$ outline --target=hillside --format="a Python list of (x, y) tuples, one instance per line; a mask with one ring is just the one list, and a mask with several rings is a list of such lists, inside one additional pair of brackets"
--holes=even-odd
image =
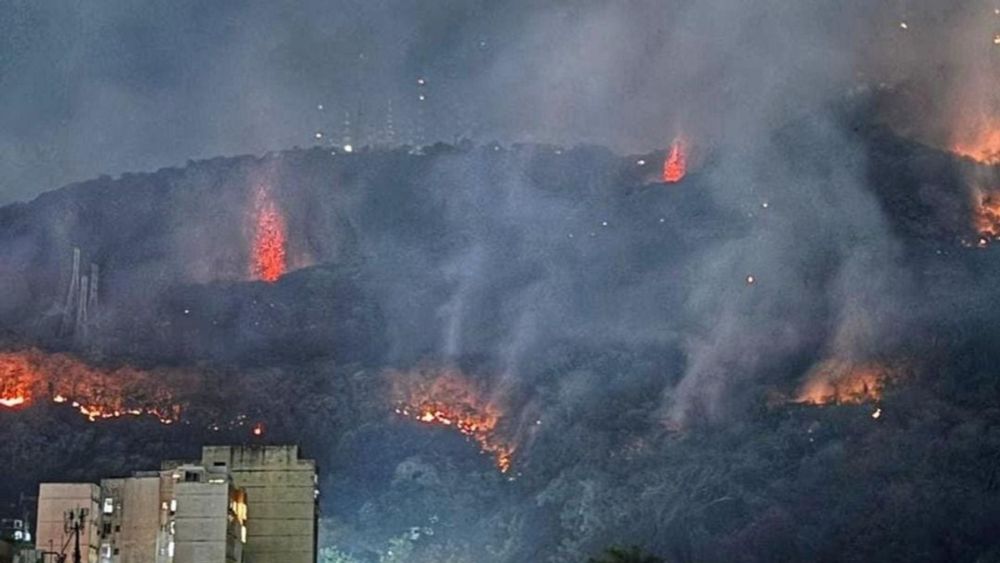
[[(323, 469), (324, 546), (360, 561), (373, 561), (392, 544), (405, 561), (581, 561), (610, 543), (639, 544), (674, 561), (931, 560), (980, 561), (1000, 559), (1000, 345), (1000, 242), (981, 205), (984, 193), (1000, 188), (1000, 170), (911, 142), (853, 115), (834, 122), (799, 119), (751, 147), (693, 142), (685, 176), (677, 183), (661, 182), (665, 150), (623, 157), (600, 147), (434, 145), (423, 150), (370, 148), (350, 154), (318, 148), (195, 162), (181, 168), (82, 182), (0, 210), (0, 324), (5, 333), (0, 370), (7, 396), (19, 387), (27, 402), (0, 410), (0, 499), (9, 504), (44, 480), (90, 479), (154, 466), (159, 458), (188, 456), (204, 442), (299, 441)], [(82, 272), (99, 271), (99, 288), (85, 315), (70, 306), (74, 247), (80, 249)], [(268, 281), (259, 268), (260, 238), (274, 220), (281, 234), (281, 277)], [(138, 410), (147, 414), (89, 421), (57, 396), (103, 412)], [(465, 437), (441, 422), (450, 418), (478, 423)], [(177, 413), (168, 425), (148, 413)]]

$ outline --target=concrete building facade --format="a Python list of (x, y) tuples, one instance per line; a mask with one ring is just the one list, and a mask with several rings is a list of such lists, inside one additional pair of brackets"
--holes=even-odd
[(245, 563), (316, 563), (318, 478), (315, 461), (300, 458), (298, 447), (290, 445), (272, 446), (255, 446), (205, 446), (202, 453), (202, 464), (206, 467), (228, 470), (237, 486), (245, 490), (249, 514), (244, 559)]
[(167, 542), (167, 553), (172, 563), (240, 563), (244, 562), (243, 547), (247, 537), (247, 505), (245, 492), (235, 487), (226, 468), (203, 467), (199, 465), (185, 464), (163, 473), (170, 475), (164, 481), (166, 494), (170, 498)]
[(161, 472), (143, 472), (127, 478), (105, 479), (101, 481), (101, 534), (100, 563), (166, 563), (165, 529), (166, 523), (161, 495)]
[(73, 534), (67, 530), (65, 524), (67, 511), (86, 510), (80, 535), (80, 545), (82, 560), (89, 563), (98, 563), (98, 553), (100, 542), (99, 524), (100, 518), (99, 508), (100, 488), (94, 484), (66, 483), (42, 483), (39, 488), (36, 533), (36, 545), (40, 550), (73, 553)]
[(82, 560), (88, 563), (316, 563), (318, 479), (314, 460), (300, 459), (298, 446), (212, 446), (203, 448), (201, 461), (165, 461), (159, 471), (136, 472), (131, 477), (104, 479), (99, 486), (91, 484), (42, 483), (39, 490), (35, 546), (41, 551), (73, 555), (72, 534), (65, 525), (67, 511), (84, 509), (87, 513), (81, 534)]

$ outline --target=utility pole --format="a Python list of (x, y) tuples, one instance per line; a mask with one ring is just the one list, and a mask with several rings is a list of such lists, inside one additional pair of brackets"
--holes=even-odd
[(64, 529), (66, 533), (73, 534), (74, 547), (73, 556), (73, 563), (82, 563), (80, 544), (80, 535), (85, 526), (86, 520), (90, 511), (85, 508), (70, 509), (64, 513)]

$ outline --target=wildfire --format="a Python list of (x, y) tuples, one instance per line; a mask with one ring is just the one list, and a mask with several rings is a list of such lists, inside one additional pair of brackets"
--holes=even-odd
[(26, 404), (27, 400), (26, 396), (20, 395), (15, 396), (8, 396), (0, 397), (0, 406), (11, 408), (19, 406)]
[(985, 246), (990, 239), (995, 240), (1000, 239), (1000, 198), (992, 194), (985, 194), (977, 192), (974, 196), (975, 199), (973, 207), (973, 226), (979, 237), (979, 246)]
[(69, 403), (90, 421), (131, 416), (151, 415), (166, 425), (172, 423), (180, 416), (180, 409), (164, 381), (164, 374), (156, 374), (126, 366), (111, 370), (101, 370), (65, 354), (47, 354), (35, 348), (16, 351), (0, 352), (0, 405), (10, 408), (30, 404), (35, 400), (46, 398), (55, 403)]
[(972, 159), (982, 164), (993, 165), (1000, 164), (1000, 123), (995, 127), (982, 129), (970, 139), (966, 141), (958, 142), (953, 146), (953, 151), (958, 154)]
[(505, 413), (496, 402), (484, 399), (476, 384), (457, 370), (443, 370), (431, 374), (419, 373), (392, 373), (392, 379), (394, 396), (397, 404), (395, 413), (422, 423), (453, 428), (477, 444), (482, 452), (493, 457), (495, 464), (501, 473), (506, 473), (511, 467), (515, 447), (499, 435), (498, 426)]
[(671, 145), (670, 150), (664, 162), (662, 178), (665, 183), (676, 183), (681, 181), (685, 176), (687, 172), (687, 147), (683, 138), (678, 136)]
[(838, 360), (828, 360), (821, 363), (810, 371), (805, 383), (800, 389), (794, 402), (819, 405), (828, 404), (854, 404), (880, 400), (885, 383), (894, 377), (894, 371), (878, 363), (855, 363)]
[(278, 207), (266, 189), (262, 187), (258, 191), (255, 201), (255, 228), (253, 244), (253, 253), (252, 274), (254, 278), (273, 283), (286, 272), (286, 240), (287, 236), (285, 220)]
[(30, 397), (30, 387), (27, 366), (19, 363), (9, 364), (5, 362), (0, 362), (0, 406), (8, 408), (12, 408), (28, 404)]

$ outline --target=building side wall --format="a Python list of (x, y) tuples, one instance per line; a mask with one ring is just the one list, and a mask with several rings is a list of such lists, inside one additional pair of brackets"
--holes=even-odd
[(39, 488), (38, 506), (36, 528), (36, 545), (41, 549), (59, 552), (66, 546), (66, 555), (71, 556), (73, 549), (72, 534), (65, 532), (65, 511), (84, 508), (90, 511), (80, 535), (81, 551), (85, 561), (89, 563), (98, 563), (98, 552), (100, 541), (100, 531), (97, 524), (100, 518), (99, 501), (100, 489), (96, 484), (42, 483)]
[(244, 563), (314, 563), (316, 537), (315, 462), (299, 459), (297, 446), (228, 447), (204, 447), (202, 462), (207, 466), (225, 464), (230, 471), (236, 485), (246, 490), (248, 511), (247, 542), (243, 551)]
[(227, 560), (229, 489), (227, 483), (189, 483), (179, 482), (174, 485), (173, 493), (177, 503), (177, 510), (175, 516), (175, 550), (174, 563), (221, 563)]
[(156, 563), (158, 547), (157, 541), (161, 526), (160, 517), (160, 478), (156, 477), (130, 478), (126, 480), (122, 498), (120, 540), (118, 562), (123, 563)]

